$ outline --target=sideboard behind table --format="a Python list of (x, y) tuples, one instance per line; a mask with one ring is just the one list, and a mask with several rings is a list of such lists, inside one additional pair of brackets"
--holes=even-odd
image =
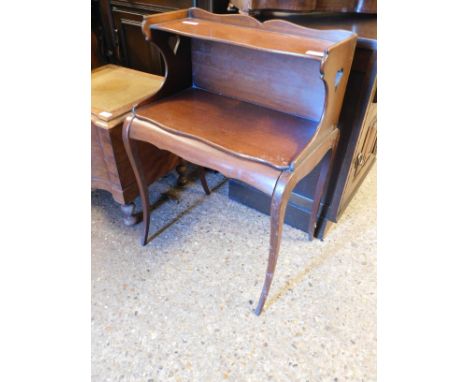
[[(358, 40), (338, 126), (341, 134), (336, 156), (332, 169), (332, 173), (326, 196), (322, 200), (317, 229), (315, 233), (316, 237), (322, 238), (330, 227), (338, 220), (369, 171), (375, 161), (377, 152), (377, 27), (376, 14), (326, 14), (322, 13), (312, 14), (291, 14), (287, 16), (272, 12), (268, 13), (262, 12), (257, 17), (263, 20), (278, 17), (296, 24), (318, 29), (341, 29), (353, 31), (358, 34)], [(312, 191), (319, 179), (319, 171), (315, 170), (301, 181), (292, 193), (286, 215), (286, 223), (307, 232), (313, 198)], [(268, 214), (270, 202), (269, 197), (238, 181), (231, 180), (229, 184), (229, 196), (234, 200)]]
[(145, 40), (141, 32), (141, 23), (145, 15), (168, 12), (189, 7), (196, 3), (198, 7), (214, 13), (222, 13), (227, 11), (228, 0), (129, 0), (92, 0), (100, 17), (101, 23), (100, 35), (102, 42), (102, 51), (108, 62), (145, 72), (164, 76), (164, 63), (156, 47)]
[(230, 0), (230, 4), (242, 13), (247, 13), (253, 16), (263, 15), (266, 13), (274, 11), (289, 12), (318, 12), (363, 13), (377, 13), (377, 0), (303, 0), (299, 1), (281, 0)]

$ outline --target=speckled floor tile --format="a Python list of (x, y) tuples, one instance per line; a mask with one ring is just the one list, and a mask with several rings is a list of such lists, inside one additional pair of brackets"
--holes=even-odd
[(151, 226), (152, 240), (145, 248), (140, 245), (141, 224), (134, 227), (124, 227), (120, 210), (109, 194), (100, 190), (92, 192), (92, 381), (174, 381), (178, 382), (243, 381), (301, 381), (376, 381), (376, 170), (375, 165), (339, 222), (330, 232), (325, 241), (308, 241), (305, 233), (285, 225), (276, 274), (264, 312), (259, 318), (252, 313), (262, 286), (267, 258), (269, 231), (269, 217), (228, 199), (228, 183), (220, 174), (208, 173), (209, 184), (217, 189), (209, 197), (205, 196), (199, 182), (192, 183), (183, 190), (171, 189), (177, 178), (172, 174), (151, 187), (151, 200), (156, 201), (161, 193), (168, 192), (169, 196), (153, 211)]

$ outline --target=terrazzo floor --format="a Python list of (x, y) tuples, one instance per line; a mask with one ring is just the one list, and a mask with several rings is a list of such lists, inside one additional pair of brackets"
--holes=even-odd
[(267, 381), (376, 381), (376, 169), (375, 165), (339, 222), (330, 232), (324, 241), (309, 242), (305, 233), (285, 225), (279, 259), (269, 298), (262, 315), (258, 317), (252, 312), (260, 293), (266, 265), (269, 235), (269, 217), (228, 199), (228, 184), (220, 174), (208, 173), (208, 183), (216, 190), (207, 198), (197, 180), (182, 190), (173, 189), (176, 178), (173, 173), (151, 188), (152, 201), (156, 201), (161, 193), (167, 192), (152, 215), (151, 227), (152, 239), (145, 248), (140, 245), (141, 224), (134, 227), (124, 227), (118, 207), (107, 192), (96, 190), (92, 195), (92, 381), (175, 381), (179, 382), (244, 381), (260, 382)]

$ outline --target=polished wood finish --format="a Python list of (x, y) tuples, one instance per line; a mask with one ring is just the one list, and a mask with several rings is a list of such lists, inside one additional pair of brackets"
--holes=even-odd
[[(282, 21), (261, 23), (249, 16), (235, 15), (215, 15), (196, 8), (145, 17), (143, 32), (160, 50), (166, 66), (166, 79), (160, 90), (150, 99), (141, 103), (125, 121), (123, 140), (138, 183), (144, 210), (143, 245), (148, 241), (150, 214), (146, 176), (143, 172), (144, 161), (137, 146), (137, 142), (148, 142), (163, 150), (169, 151), (199, 166), (214, 169), (229, 177), (243, 182), (272, 197), (270, 249), (266, 274), (256, 313), (261, 313), (269, 292), (279, 252), (282, 226), (288, 199), (296, 184), (321, 163), (319, 184), (312, 190), (317, 197), (309, 223), (312, 232), (315, 228), (318, 206), (328, 178), (329, 170), (339, 137), (337, 124), (356, 43), (356, 34), (342, 31), (316, 31)], [(281, 78), (282, 87), (275, 86), (275, 78)], [(202, 176), (202, 186), (208, 191), (206, 181)]]
[[(285, 56), (268, 52), (260, 52), (213, 42), (200, 40), (193, 40), (192, 45), (192, 55), (193, 79), (196, 86), (209, 91), (219, 90), (223, 95), (242, 100), (246, 100), (252, 103), (283, 112), (315, 120), (319, 119), (323, 111), (324, 95), (325, 90), (322, 85), (322, 81), (319, 75), (311, 75), (311, 73), (319, 73), (320, 67), (320, 61), (298, 59), (292, 56)], [(252, 60), (261, 62), (261, 69), (251, 73), (244, 73), (245, 63)], [(265, 94), (270, 94), (266, 98)]]
[[(122, 123), (134, 104), (151, 96), (159, 89), (163, 81), (161, 77), (124, 68), (113, 65), (106, 65), (92, 71), (92, 85), (91, 130), (92, 152), (91, 184), (92, 188), (107, 190), (111, 193), (115, 201), (122, 205), (121, 209), (124, 216), (124, 224), (129, 225), (135, 224), (138, 220), (134, 213), (135, 208), (133, 201), (138, 194), (137, 184), (122, 142)], [(146, 177), (150, 183), (171, 171), (179, 162), (179, 158), (170, 153), (162, 151), (144, 142), (139, 142), (139, 151), (145, 160), (143, 168)]]
[[(247, 27), (239, 29), (239, 18), (246, 16), (235, 15), (215, 16), (203, 15), (200, 10), (194, 12), (197, 17), (193, 18), (181, 12), (167, 14), (167, 19), (158, 24), (158, 30), (175, 33), (181, 36), (187, 36), (209, 41), (219, 42), (268, 52), (283, 53), (292, 56), (308, 58), (321, 61), (327, 50), (347, 36), (348, 34), (338, 31), (320, 33), (321, 39), (308, 40), (303, 37), (315, 37), (319, 35), (313, 31), (292, 24), (287, 26), (276, 20), (261, 23), (253, 18), (246, 19)], [(145, 20), (143, 27), (145, 34), (149, 39), (151, 22), (156, 17), (150, 17)], [(286, 29), (288, 34), (281, 33)], [(178, 17), (173, 19), (170, 17)]]
[[(250, 103), (219, 95), (197, 88), (189, 88), (171, 96), (165, 98), (154, 104), (144, 106), (137, 111), (139, 118), (152, 121), (174, 134), (190, 137), (196, 137), (217, 149), (223, 150), (229, 154), (236, 155), (266, 164), (276, 169), (285, 170), (289, 168), (289, 164), (300, 154), (310, 139), (314, 136), (318, 123), (312, 120), (297, 117), (293, 115), (273, 110)], [(267, 147), (263, 141), (266, 136), (269, 140)]]
[[(376, 120), (376, 106), (377, 40), (376, 17), (372, 15), (355, 15), (319, 14), (317, 15), (297, 15), (285, 17), (286, 20), (305, 26), (328, 30), (333, 29), (351, 30), (359, 34), (358, 41), (338, 126), (342, 132), (326, 193), (322, 201), (315, 236), (322, 239), (326, 232), (336, 223), (364, 179), (375, 160), (377, 147)], [(285, 222), (308, 233), (311, 206), (316, 198), (312, 191), (318, 183), (320, 174), (318, 169), (313, 171), (299, 183), (292, 193), (286, 213)], [(229, 195), (233, 199), (265, 213), (269, 213), (270, 197), (242, 183), (232, 180), (229, 183)]]

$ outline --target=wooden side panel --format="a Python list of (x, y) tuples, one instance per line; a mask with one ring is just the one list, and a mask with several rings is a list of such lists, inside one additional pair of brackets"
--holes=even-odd
[(324, 98), (324, 86), (319, 74), (320, 62), (298, 57), (284, 56), (266, 52), (262, 52), (215, 42), (192, 39), (192, 56), (193, 78), (194, 85), (208, 91), (266, 107), (317, 121), (322, 114)]
[[(113, 197), (118, 203), (123, 204), (130, 202), (138, 196), (138, 190), (135, 178), (123, 145), (122, 136), (122, 123), (111, 129), (101, 128), (92, 124), (91, 129), (92, 151), (92, 177), (91, 182), (93, 188), (103, 189), (111, 192)], [(178, 157), (166, 151), (160, 150), (154, 146), (143, 142), (139, 142), (141, 157), (144, 164), (144, 173), (146, 178), (150, 184), (174, 169), (180, 160)]]
[(374, 100), (369, 104), (363, 124), (352, 160), (340, 207), (341, 212), (347, 205), (367, 174), (375, 160), (377, 153), (377, 101), (375, 96), (376, 92), (376, 84), (370, 98)]
[(100, 185), (108, 182), (108, 176), (107, 167), (105, 162), (104, 153), (101, 146), (99, 135), (98, 127), (91, 124), (91, 151), (92, 149), (91, 163), (92, 187), (98, 188), (102, 188)]

